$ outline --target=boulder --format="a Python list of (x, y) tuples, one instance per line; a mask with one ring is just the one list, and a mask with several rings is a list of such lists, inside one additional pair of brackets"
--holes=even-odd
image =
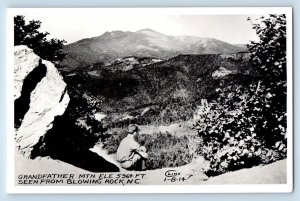
[(233, 72), (229, 70), (225, 69), (227, 68), (221, 67), (220, 68), (212, 73), (212, 77), (215, 79), (221, 78), (226, 76), (230, 74), (233, 74)]
[[(14, 83), (15, 115), (19, 119), (15, 120), (16, 138), (17, 146), (22, 154), (29, 158), (34, 145), (38, 143), (39, 139), (46, 134), (48, 130), (52, 127), (52, 123), (55, 117), (63, 114), (67, 107), (70, 99), (66, 89), (66, 84), (56, 68), (51, 62), (42, 59), (34, 53), (31, 49), (26, 46), (16, 46), (14, 49), (14, 73), (15, 85)], [(19, 114), (22, 109), (23, 114)]]

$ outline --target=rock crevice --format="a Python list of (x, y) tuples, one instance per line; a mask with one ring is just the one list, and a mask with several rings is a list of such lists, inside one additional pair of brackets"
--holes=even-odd
[(35, 68), (28, 74), (24, 80), (20, 96), (16, 99), (14, 103), (15, 117), (15, 128), (19, 128), (25, 115), (29, 109), (30, 99), (31, 92), (35, 89), (37, 85), (42, 79), (42, 78), (46, 76), (47, 69), (45, 65), (41, 64), (41, 59), (39, 65)]

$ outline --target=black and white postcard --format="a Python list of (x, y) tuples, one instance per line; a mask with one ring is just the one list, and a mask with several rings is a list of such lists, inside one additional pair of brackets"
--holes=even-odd
[(287, 7), (281, 8), (192, 8), (7, 8), (7, 104), (7, 120), (8, 124), (7, 141), (7, 187), (9, 193), (216, 193), (249, 192), (291, 192), (293, 188), (293, 141), (292, 8)]

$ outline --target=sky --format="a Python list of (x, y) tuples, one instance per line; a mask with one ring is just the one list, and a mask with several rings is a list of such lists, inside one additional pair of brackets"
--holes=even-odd
[(105, 32), (118, 30), (125, 31), (137, 31), (142, 29), (149, 28), (161, 33), (168, 35), (189, 35), (194, 36), (215, 38), (233, 44), (245, 44), (252, 40), (257, 40), (256, 34), (252, 27), (251, 22), (247, 21), (248, 16), (254, 19), (258, 15), (235, 15), (228, 13), (224, 15), (210, 14), (206, 14), (191, 12), (192, 14), (188, 12), (179, 13), (154, 11), (148, 12), (148, 10), (144, 12), (129, 11), (123, 10), (119, 11), (109, 12), (97, 9), (20, 9), (14, 12), (14, 15), (19, 14), (24, 15), (27, 21), (34, 19), (42, 22), (40, 31), (46, 31), (50, 33), (49, 37), (53, 38), (63, 39), (70, 43), (80, 40), (80, 39), (93, 37), (101, 35)]

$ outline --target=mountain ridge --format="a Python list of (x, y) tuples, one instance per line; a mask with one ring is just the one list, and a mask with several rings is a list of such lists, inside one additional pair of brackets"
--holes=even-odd
[(202, 98), (209, 99), (215, 97), (215, 90), (223, 81), (225, 84), (232, 81), (236, 83), (245, 84), (252, 80), (254, 75), (252, 67), (248, 61), (249, 54), (241, 53), (230, 55), (231, 54), (223, 55), (210, 54), (202, 55), (179, 55), (166, 60), (155, 62), (149, 59), (150, 62), (146, 64), (135, 58), (131, 58), (120, 60), (107, 66), (95, 66), (70, 72), (63, 72), (64, 78), (69, 87), (68, 91), (76, 94), (79, 93), (84, 94), (91, 103), (96, 105), (95, 110), (108, 114), (108, 122), (113, 123), (116, 117), (122, 115), (134, 117), (140, 114), (147, 108), (152, 111), (140, 120), (150, 123), (156, 122), (167, 123), (171, 123), (176, 120), (185, 120), (193, 115), (196, 107), (196, 103)]
[(67, 58), (63, 60), (60, 64), (62, 67), (71, 68), (83, 68), (91, 65), (95, 63), (111, 61), (112, 60), (128, 56), (147, 57), (151, 57), (165, 60), (176, 56), (180, 54), (218, 54), (229, 53), (244, 52), (246, 48), (237, 46), (212, 38), (203, 38), (195, 36), (172, 36), (163, 34), (151, 29), (142, 29), (135, 32), (127, 31), (119, 31), (121, 30), (106, 32), (99, 36), (83, 39), (70, 44), (66, 45), (63, 50), (67, 55)]

